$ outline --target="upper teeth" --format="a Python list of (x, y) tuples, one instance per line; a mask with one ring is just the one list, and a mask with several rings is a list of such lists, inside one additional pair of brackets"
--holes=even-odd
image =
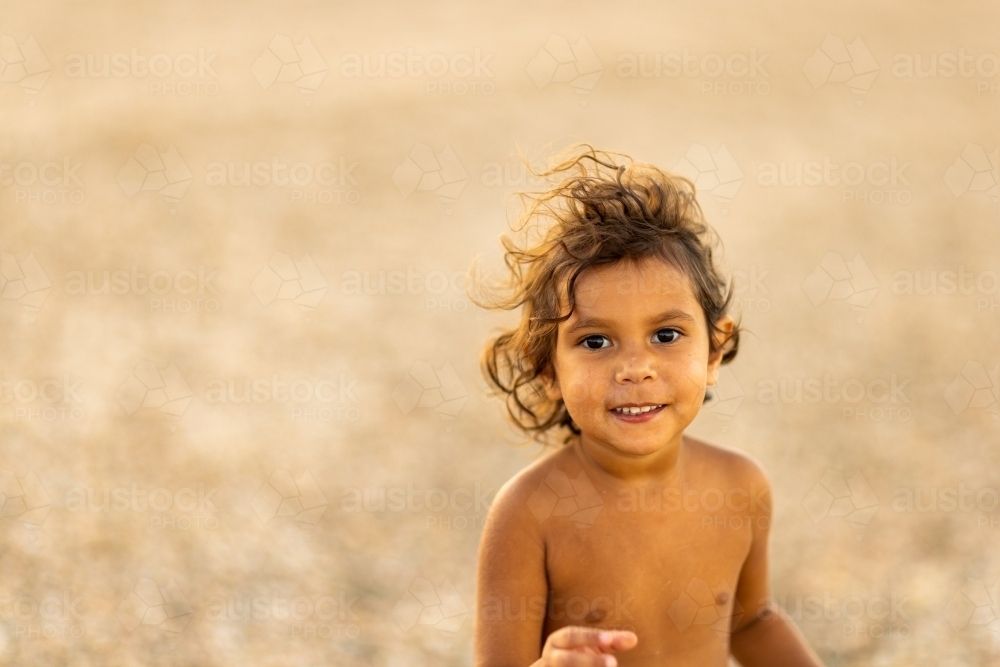
[(633, 407), (629, 407), (615, 408), (614, 411), (625, 414), (635, 414), (644, 413), (662, 407), (662, 405), (651, 405), (653, 406)]

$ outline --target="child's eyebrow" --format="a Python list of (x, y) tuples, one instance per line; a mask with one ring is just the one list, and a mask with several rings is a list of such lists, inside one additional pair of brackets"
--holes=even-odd
[[(691, 323), (695, 323), (695, 318), (683, 310), (675, 308), (666, 311), (649, 319), (650, 324), (658, 323), (670, 320), (679, 320)], [(586, 328), (610, 328), (614, 325), (610, 321), (598, 318), (582, 318), (575, 323), (569, 326), (566, 331), (567, 334)]]

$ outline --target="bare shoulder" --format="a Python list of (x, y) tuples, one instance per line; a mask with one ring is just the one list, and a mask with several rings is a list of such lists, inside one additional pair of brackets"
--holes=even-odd
[(685, 435), (684, 440), (689, 459), (696, 469), (702, 471), (704, 475), (714, 477), (718, 480), (745, 487), (753, 486), (770, 490), (770, 481), (762, 464), (749, 454)]
[(528, 510), (531, 498), (547, 480), (551, 480), (552, 475), (561, 476), (573, 473), (580, 468), (580, 464), (570, 446), (562, 446), (547, 453), (524, 468), (511, 478), (498, 490), (490, 510), (491, 515), (518, 515)]
[(571, 446), (563, 446), (546, 453), (517, 473), (498, 490), (491, 505), (484, 527), (484, 543), (495, 549), (499, 543), (541, 546), (547, 542), (551, 523), (545, 520), (551, 516), (560, 497), (576, 494), (576, 486), (580, 484), (579, 476), (583, 473), (582, 463)]

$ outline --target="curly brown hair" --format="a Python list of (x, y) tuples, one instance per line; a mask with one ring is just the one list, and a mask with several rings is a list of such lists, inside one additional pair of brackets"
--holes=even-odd
[[(558, 324), (571, 316), (575, 305), (574, 286), (581, 273), (588, 268), (625, 260), (634, 262), (656, 256), (688, 275), (708, 322), (710, 353), (726, 347), (720, 363), (729, 363), (737, 354), (741, 329), (737, 322), (728, 338), (720, 342), (713, 333), (727, 333), (716, 325), (729, 311), (734, 285), (725, 283), (713, 261), (713, 246), (719, 242), (696, 201), (693, 182), (645, 163), (637, 163), (625, 154), (596, 150), (588, 144), (581, 144), (556, 157), (549, 168), (538, 172), (525, 160), (526, 169), (535, 176), (558, 182), (544, 192), (518, 192), (528, 203), (514, 232), (529, 232), (520, 245), (509, 234), (502, 237), (509, 277), (499, 289), (476, 283), (484, 297), (469, 295), (478, 306), (493, 310), (513, 310), (524, 305), (518, 326), (491, 338), (482, 353), (481, 366), (493, 392), (505, 398), (506, 409), (515, 426), (530, 439), (551, 444), (554, 433), (568, 428), (564, 443), (580, 433), (561, 399), (551, 400), (544, 389), (554, 370), (553, 360)], [(618, 164), (613, 156), (625, 157), (625, 164)], [(576, 173), (558, 180), (560, 174)], [(565, 302), (569, 310), (560, 312)]]

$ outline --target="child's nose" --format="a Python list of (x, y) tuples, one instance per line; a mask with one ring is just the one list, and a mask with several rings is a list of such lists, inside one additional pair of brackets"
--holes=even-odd
[(620, 383), (629, 382), (641, 382), (648, 379), (656, 379), (656, 372), (654, 367), (652, 355), (650, 354), (636, 351), (626, 353), (623, 357), (622, 364), (616, 372), (616, 381)]

